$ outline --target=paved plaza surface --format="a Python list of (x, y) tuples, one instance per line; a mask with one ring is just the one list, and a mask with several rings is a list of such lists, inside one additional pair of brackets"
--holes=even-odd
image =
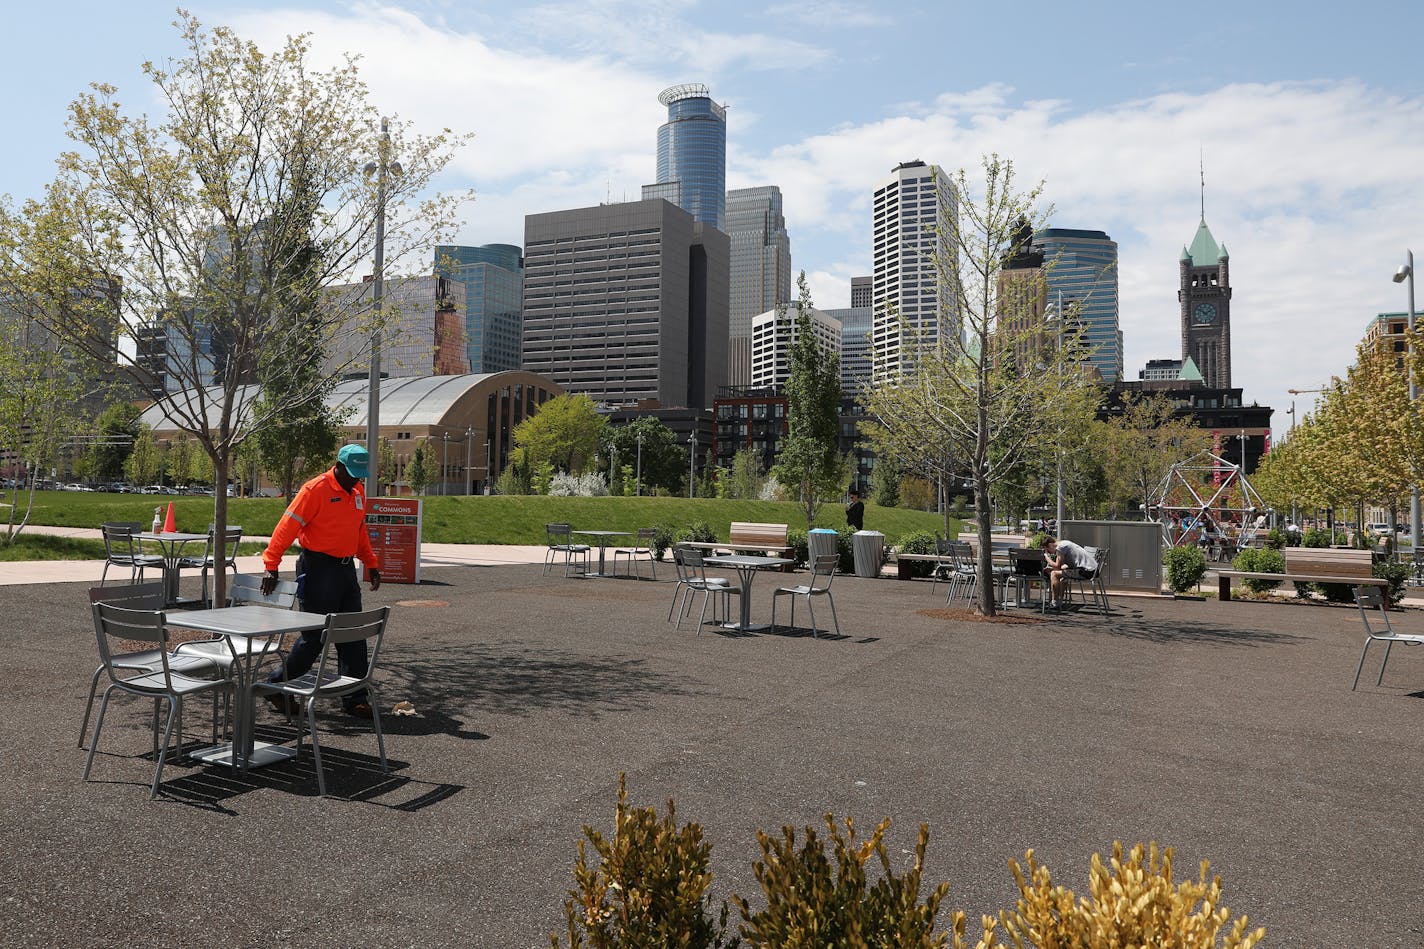
[[(1396, 647), (1382, 686), (1375, 687), (1376, 653), (1356, 693), (1349, 689), (1362, 638), (1355, 608), (1118, 598), (1112, 619), (1078, 614), (1010, 626), (926, 615), (943, 604), (944, 585), (838, 577), (833, 585), (843, 636), (811, 638), (798, 607), (798, 629), (747, 635), (668, 624), (671, 567), (657, 581), (567, 579), (523, 565), (428, 567), (421, 587), (386, 585), (365, 603), (395, 605), (382, 664), (383, 706), (412, 701), (416, 718), (385, 717), (391, 774), (379, 772), (370, 725), (322, 708), (330, 799), (317, 798), (311, 756), (234, 778), (224, 769), (188, 764), (166, 767), (160, 799), (149, 802), (148, 704), (115, 698), (90, 783), (82, 783), (77, 731), (96, 650), (82, 582), (0, 585), (0, 842), (0, 945), (195, 945), (544, 946), (561, 921), (582, 824), (610, 831), (619, 771), (639, 805), (676, 798), (679, 819), (701, 822), (713, 847), (714, 891), (758, 898), (751, 870), (757, 831), (852, 814), (864, 829), (891, 817), (890, 854), (906, 862), (921, 822), (931, 825), (926, 881), (950, 881), (949, 907), (977, 916), (1011, 903), (1016, 893), (1006, 862), (1032, 846), (1061, 882), (1085, 893), (1089, 856), (1122, 841), (1155, 839), (1176, 846), (1178, 876), (1193, 875), (1203, 857), (1224, 877), (1227, 904), (1268, 928), (1267, 947), (1424, 946), (1424, 841), (1418, 804), (1424, 769), (1424, 649)], [(769, 619), (772, 587), (806, 576), (757, 578), (752, 616)], [(208, 708), (199, 700), (187, 715), (190, 744), (205, 734)], [(265, 705), (258, 716), (264, 738), (293, 734)], [(1398, 613), (1399, 627), (1424, 633), (1424, 611)]]

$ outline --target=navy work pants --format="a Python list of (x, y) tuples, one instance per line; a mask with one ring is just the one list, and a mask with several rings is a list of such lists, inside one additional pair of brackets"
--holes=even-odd
[[(298, 557), (297, 566), (300, 606), (303, 611), (314, 613), (345, 613), (362, 611), (362, 602), (360, 584), (354, 562), (342, 560), (312, 551), (305, 551)], [(304, 631), (289, 653), (284, 667), (272, 673), (272, 682), (297, 678), (309, 671), (321, 654), (323, 630)], [(338, 671), (344, 676), (359, 678), (366, 674), (368, 667), (367, 641), (336, 644)], [(343, 697), (343, 705), (348, 709), (367, 700), (367, 693), (363, 690)]]

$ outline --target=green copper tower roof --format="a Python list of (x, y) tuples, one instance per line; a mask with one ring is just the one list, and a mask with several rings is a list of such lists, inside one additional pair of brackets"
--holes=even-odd
[(1182, 259), (1190, 258), (1193, 266), (1201, 267), (1208, 266), (1214, 266), (1225, 254), (1214, 239), (1204, 219), (1202, 219), (1190, 247), (1184, 250)]
[(1199, 370), (1191, 356), (1187, 356), (1184, 360), (1178, 376), (1179, 381), (1194, 381), (1199, 382), (1204, 381), (1202, 376)]

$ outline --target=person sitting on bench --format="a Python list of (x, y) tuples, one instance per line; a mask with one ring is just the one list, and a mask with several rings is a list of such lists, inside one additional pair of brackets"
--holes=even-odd
[(1096, 577), (1099, 566), (1093, 551), (1070, 541), (1048, 537), (1044, 547), (1048, 561), (1047, 568), (1050, 578), (1051, 601), (1048, 609), (1058, 610), (1064, 608), (1063, 590), (1065, 578), (1090, 580)]

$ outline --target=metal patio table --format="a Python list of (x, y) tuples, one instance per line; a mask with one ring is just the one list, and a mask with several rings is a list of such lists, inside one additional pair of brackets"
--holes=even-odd
[(634, 532), (609, 530), (572, 530), (571, 534), (584, 536), (592, 538), (598, 547), (599, 553), (598, 569), (596, 573), (586, 574), (586, 576), (607, 577), (612, 576), (606, 572), (605, 561), (606, 549), (613, 538), (635, 536)]
[(770, 628), (769, 624), (751, 625), (750, 618), (751, 588), (755, 575), (762, 569), (792, 564), (793, 560), (778, 557), (747, 555), (718, 555), (703, 558), (704, 564), (734, 568), (738, 575), (741, 589), (740, 601), (740, 620), (737, 624), (725, 623), (724, 628), (747, 632), (758, 632)]
[(238, 768), (259, 767), (296, 757), (297, 748), (266, 742), (256, 742), (254, 738), (254, 681), (262, 662), (270, 653), (266, 647), (273, 637), (322, 628), (326, 623), (327, 615), (254, 605), (185, 612), (169, 616), (169, 625), (247, 639), (262, 638), (265, 648), (251, 648), (237, 653), (233, 668), (239, 681), (236, 693), (233, 740), (198, 750), (191, 756), (209, 763), (231, 765), (235, 754)]
[(163, 561), (164, 590), (165, 606), (190, 605), (179, 598), (183, 550), (186, 545), (193, 542), (207, 542), (209, 535), (205, 534), (174, 532), (143, 532), (136, 535), (139, 540), (151, 542), (159, 547)]

